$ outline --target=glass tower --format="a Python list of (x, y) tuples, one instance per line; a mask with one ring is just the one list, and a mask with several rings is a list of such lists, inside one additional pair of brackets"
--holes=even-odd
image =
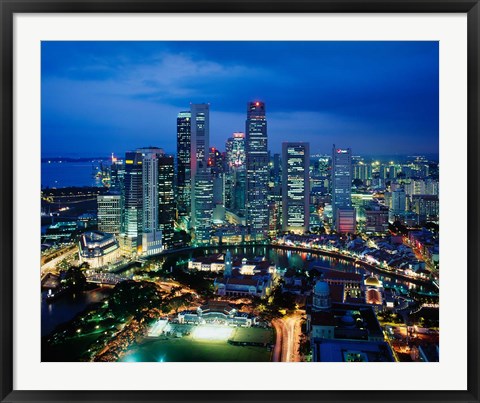
[(124, 202), (125, 212), (124, 224), (126, 237), (130, 239), (129, 243), (134, 250), (139, 246), (139, 241), (138, 237), (142, 234), (143, 212), (143, 202), (142, 179), (143, 170), (142, 169), (142, 152), (134, 151), (132, 152), (127, 152), (125, 156), (125, 172), (124, 176), (125, 192), (125, 198)]
[(343, 149), (341, 148), (337, 148), (333, 144), (332, 155), (332, 208), (334, 223), (334, 228), (337, 228), (337, 214), (338, 210), (349, 209), (352, 207), (351, 198), (352, 176), (352, 154), (350, 148)]
[(162, 243), (164, 250), (172, 247), (173, 243), (175, 212), (174, 187), (174, 160), (172, 156), (164, 156), (159, 156), (158, 163), (158, 195), (159, 207), (158, 216), (159, 228), (162, 232)]
[(208, 166), (209, 150), (209, 104), (191, 104), (191, 149), (190, 153), (191, 159), (191, 181), (192, 185), (191, 194), (191, 228), (193, 232), (195, 243), (205, 244), (210, 242), (210, 232), (212, 224), (213, 206), (213, 180), (211, 172), (211, 167)]
[(190, 111), (183, 111), (178, 114), (177, 119), (177, 195), (176, 193), (178, 213), (179, 217), (188, 217), (190, 212), (191, 192), (191, 181), (190, 168), (191, 162), (190, 158), (191, 146), (191, 115)]
[(247, 106), (246, 133), (246, 198), (246, 222), (250, 232), (250, 236), (251, 240), (261, 241), (267, 239), (268, 229), (268, 206), (267, 202), (269, 171), (268, 163), (267, 134), (267, 124), (265, 114), (265, 103), (256, 101), (258, 102), (249, 102)]
[(282, 161), (283, 165), (282, 170), (284, 176), (282, 183), (282, 221), (283, 231), (292, 231), (296, 233), (302, 234), (309, 229), (309, 209), (310, 205), (309, 200), (310, 193), (309, 188), (309, 157), (310, 155), (308, 143), (289, 143), (282, 143)]

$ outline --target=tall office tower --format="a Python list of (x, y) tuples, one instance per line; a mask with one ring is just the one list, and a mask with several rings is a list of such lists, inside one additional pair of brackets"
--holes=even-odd
[[(337, 224), (337, 211), (340, 209), (349, 209), (352, 207), (351, 198), (352, 174), (352, 154), (350, 148), (345, 149), (337, 148), (333, 144), (332, 155), (332, 169), (331, 173), (332, 177), (332, 208), (334, 224), (334, 228), (338, 231)], [(347, 217), (352, 217), (351, 213), (347, 213)]]
[(235, 169), (232, 174), (231, 205), (231, 209), (238, 215), (245, 218), (246, 192), (246, 170), (244, 166), (242, 166)]
[(194, 238), (194, 243), (197, 245), (208, 244), (210, 241), (210, 232), (212, 227), (213, 217), (213, 180), (210, 168), (205, 160), (202, 160), (197, 162), (197, 168), (194, 181), (192, 204), (192, 226)]
[(197, 168), (201, 165), (204, 170), (208, 169), (209, 141), (209, 104), (191, 104), (191, 135), (190, 142), (191, 146), (190, 151), (191, 183), (192, 183), (191, 192), (191, 214), (190, 226), (195, 231), (194, 225), (196, 218), (196, 214), (195, 210), (196, 206), (195, 199), (197, 193), (195, 189), (195, 179)]
[(391, 192), (390, 209), (389, 220), (393, 222), (393, 221), (398, 220), (403, 220), (405, 214), (406, 208), (406, 194), (404, 188), (397, 188), (395, 191)]
[(111, 190), (108, 194), (97, 196), (98, 216), (98, 230), (102, 232), (118, 235), (123, 232), (122, 224), (123, 198), (120, 192)]
[(224, 171), (224, 156), (217, 148), (213, 147), (209, 148), (208, 164), (211, 168), (213, 173), (216, 174), (225, 172)]
[(158, 162), (158, 195), (159, 207), (158, 216), (159, 228), (162, 232), (162, 245), (163, 249), (167, 249), (173, 246), (174, 227), (175, 215), (174, 182), (174, 160), (173, 156), (168, 156), (164, 155), (159, 157)]
[(225, 183), (225, 204), (226, 208), (239, 214), (241, 209), (241, 214), (244, 215), (245, 197), (244, 193), (245, 191), (245, 134), (240, 132), (235, 132), (232, 137), (228, 138), (226, 142), (226, 161), (227, 169)]
[(282, 170), (283, 174), (282, 189), (282, 227), (283, 231), (291, 231), (295, 233), (302, 234), (308, 230), (309, 226), (310, 195), (309, 182), (309, 164), (310, 160), (309, 143), (293, 142), (284, 142), (282, 145)]
[(190, 153), (191, 159), (191, 176), (194, 177), (196, 172), (198, 162), (208, 159), (209, 151), (209, 104), (191, 104), (191, 149)]
[(243, 166), (245, 163), (245, 133), (235, 132), (232, 137), (228, 138), (226, 142), (226, 148), (227, 164), (229, 168), (234, 167)]
[(142, 173), (143, 179), (142, 183), (143, 203), (142, 247), (142, 254), (151, 255), (161, 252), (162, 248), (162, 233), (159, 226), (159, 159), (165, 155), (163, 149), (154, 147), (149, 147), (136, 150), (142, 154)]
[(260, 241), (267, 239), (268, 227), (268, 207), (267, 198), (268, 190), (269, 168), (267, 136), (267, 124), (265, 114), (265, 103), (256, 101), (258, 102), (249, 102), (247, 106), (246, 133), (246, 221), (250, 234), (251, 240)]
[(184, 217), (188, 217), (190, 213), (191, 193), (191, 161), (190, 157), (191, 149), (191, 115), (190, 111), (183, 111), (178, 114), (177, 119), (177, 190), (176, 195), (178, 214), (179, 218)]
[(110, 188), (112, 189), (119, 190), (123, 195), (125, 184), (124, 182), (125, 178), (125, 165), (123, 161), (116, 158), (112, 153), (112, 158), (110, 170)]
[(125, 177), (124, 222), (125, 238), (124, 242), (127, 251), (135, 254), (141, 243), (140, 237), (142, 232), (143, 214), (143, 198), (142, 177), (143, 173), (142, 166), (142, 153), (137, 151), (132, 152), (127, 152), (125, 156)]

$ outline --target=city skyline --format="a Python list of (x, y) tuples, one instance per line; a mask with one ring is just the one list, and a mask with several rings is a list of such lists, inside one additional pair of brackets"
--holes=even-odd
[[(143, 53), (159, 43), (134, 43), (136, 63), (124, 42), (111, 47), (104, 55), (82, 53), (80, 43), (72, 47), (58, 66), (51, 64), (48, 44), (42, 76), (42, 156), (64, 149), (110, 155), (109, 159), (46, 160), (40, 169), (54, 175), (55, 186), (41, 188), (42, 361), (135, 362), (382, 362), (439, 361), (439, 162), (425, 151), (438, 152), (438, 68), (438, 43), (410, 43), (248, 42), (199, 42), (161, 43), (164, 52), (152, 61)], [(72, 185), (76, 175), (90, 176), (90, 186)], [(406, 158), (377, 158), (384, 153), (411, 154)], [(53, 75), (64, 77), (63, 86), (51, 88)], [(70, 91), (73, 78), (82, 82), (81, 92)], [(77, 296), (95, 301), (78, 309)], [(86, 49), (100, 51), (103, 43), (86, 44)], [(57, 139), (51, 130), (69, 130)], [(54, 113), (63, 93), (70, 95)], [(120, 53), (126, 58), (105, 65)], [(237, 99), (244, 98), (241, 116)], [(64, 315), (57, 310), (67, 301)]]
[[(188, 109), (191, 103), (210, 103), (210, 144), (221, 149), (232, 133), (244, 131), (244, 109), (247, 101), (258, 100), (268, 104), (269, 128), (269, 148), (274, 152), (281, 152), (281, 143), (296, 135), (312, 144), (311, 153), (327, 153), (333, 142), (347, 144), (358, 154), (392, 154), (427, 153), (438, 154), (438, 43), (431, 42), (294, 42), (238, 42), (42, 42), (42, 152), (45, 157), (92, 156), (91, 142), (96, 142), (95, 150), (101, 154), (120, 153), (137, 147), (139, 134), (144, 139), (143, 143), (163, 147), (168, 154), (176, 151), (176, 114)], [(246, 62), (250, 54), (256, 54), (255, 62)]]

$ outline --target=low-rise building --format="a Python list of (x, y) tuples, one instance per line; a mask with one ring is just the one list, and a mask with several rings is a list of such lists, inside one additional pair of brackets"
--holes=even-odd
[(81, 235), (78, 243), (79, 249), (79, 259), (80, 263), (88, 263), (91, 268), (98, 268), (106, 266), (111, 263), (117, 262), (120, 258), (120, 249), (118, 241), (113, 234), (109, 234), (98, 231), (88, 231)]
[(195, 310), (186, 310), (179, 313), (178, 318), (179, 323), (184, 324), (193, 324), (220, 323), (236, 326), (250, 327), (254, 324), (256, 324), (256, 318), (248, 313), (241, 312), (229, 304), (224, 302), (211, 301)]

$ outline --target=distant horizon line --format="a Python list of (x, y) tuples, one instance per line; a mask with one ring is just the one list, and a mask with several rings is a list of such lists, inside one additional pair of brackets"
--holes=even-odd
[[(404, 157), (427, 156), (439, 156), (438, 152), (409, 152), (405, 153), (352, 153), (352, 157), (369, 157), (373, 158), (390, 157)], [(112, 151), (104, 156), (94, 155), (78, 155), (72, 154), (68, 155), (42, 156), (41, 159), (42, 162), (48, 162), (48, 160), (83, 160), (87, 159), (96, 160), (104, 160), (111, 159), (112, 155)], [(310, 157), (318, 155), (322, 155), (323, 156), (332, 154), (330, 152), (313, 152), (315, 153), (310, 153)], [(117, 153), (113, 152), (113, 156), (117, 157), (122, 157), (127, 151), (121, 153)], [(176, 152), (170, 152), (167, 150), (165, 150), (165, 154), (170, 155), (176, 155)], [(277, 154), (281, 154), (281, 152), (271, 152), (271, 155)]]

